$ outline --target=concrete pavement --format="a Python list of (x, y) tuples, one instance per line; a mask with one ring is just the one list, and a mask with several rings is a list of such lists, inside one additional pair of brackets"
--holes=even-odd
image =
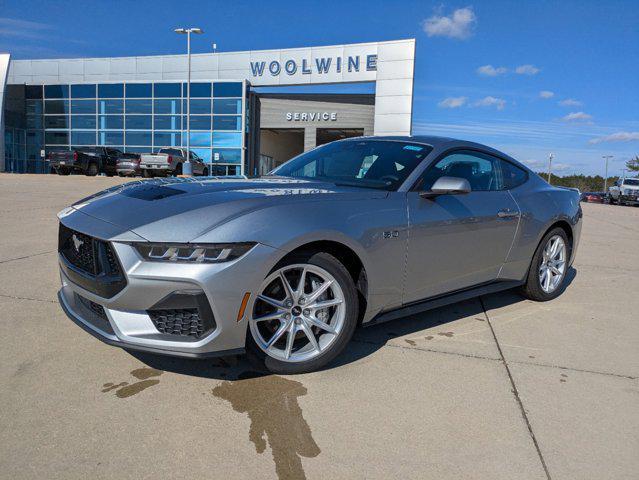
[(607, 479), (638, 478), (639, 457), (639, 296), (635, 285), (639, 276), (639, 208), (584, 204), (584, 230), (571, 284), (560, 298), (545, 304), (532, 303), (511, 292), (488, 296), (358, 331), (349, 351), (326, 371), (291, 377), (258, 375), (242, 356), (199, 362), (128, 353), (102, 344), (69, 321), (57, 304), (57, 210), (84, 196), (125, 180), (121, 179), (0, 174), (0, 452), (0, 478), (226, 478), (302, 478)]

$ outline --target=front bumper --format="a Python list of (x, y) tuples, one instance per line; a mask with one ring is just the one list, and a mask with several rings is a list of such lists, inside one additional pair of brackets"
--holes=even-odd
[[(126, 280), (126, 286), (111, 298), (100, 297), (71, 280), (63, 256), (59, 258), (62, 287), (58, 294), (59, 302), (68, 317), (85, 330), (105, 343), (127, 349), (144, 351), (168, 355), (195, 358), (239, 353), (244, 350), (247, 325), (248, 308), (242, 319), (237, 320), (239, 309), (245, 292), (256, 292), (268, 272), (269, 266), (276, 262), (280, 252), (274, 248), (258, 244), (242, 257), (234, 261), (215, 264), (168, 264), (144, 261), (133, 247), (126, 243), (114, 241), (111, 244), (121, 264)], [(206, 296), (215, 320), (215, 327), (200, 338), (172, 335), (160, 332), (147, 311), (177, 292), (197, 292)], [(103, 314), (97, 315), (94, 310), (87, 308), (86, 301), (92, 302), (102, 308)]]
[(621, 195), (620, 196), (620, 201), (627, 204), (639, 204), (639, 195), (633, 195), (623, 194)]

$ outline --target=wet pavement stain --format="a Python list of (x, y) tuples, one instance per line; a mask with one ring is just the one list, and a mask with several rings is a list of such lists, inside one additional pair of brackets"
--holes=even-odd
[(442, 336), (449, 337), (447, 338), (453, 337), (454, 333), (452, 332), (441, 332), (436, 335)]
[(236, 412), (247, 414), (250, 420), (249, 439), (254, 445), (257, 453), (263, 453), (268, 445), (270, 447), (278, 479), (306, 479), (300, 457), (310, 458), (319, 456), (321, 451), (312, 436), (311, 430), (303, 415), (298, 402), (298, 397), (305, 395), (308, 390), (299, 382), (275, 375), (266, 375), (256, 372), (246, 372), (239, 375), (237, 380), (223, 382), (212, 390), (213, 395), (229, 402)]
[(141, 381), (130, 384), (127, 382), (122, 382), (118, 384), (115, 384), (111, 382), (103, 384), (102, 392), (105, 393), (115, 390), (115, 395), (119, 398), (126, 398), (137, 394), (146, 389), (159, 383), (159, 379), (152, 378), (162, 375), (164, 372), (156, 369), (143, 367), (130, 372), (132, 376)]
[(405, 342), (412, 346), (416, 346), (416, 342), (412, 340), (406, 339)]
[(435, 337), (431, 336), (427, 336), (423, 338), (425, 338), (425, 340), (431, 340)]
[(564, 377), (560, 379), (561, 384), (562, 383), (566, 383), (566, 378), (569, 376), (565, 374), (561, 374), (561, 377)]

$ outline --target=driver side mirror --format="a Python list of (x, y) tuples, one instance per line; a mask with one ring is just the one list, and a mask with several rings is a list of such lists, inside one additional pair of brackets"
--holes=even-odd
[(423, 191), (419, 192), (420, 197), (425, 198), (433, 198), (442, 195), (448, 195), (465, 194), (471, 192), (471, 186), (467, 179), (456, 177), (450, 177), (444, 176), (437, 179), (430, 189), (432, 190)]

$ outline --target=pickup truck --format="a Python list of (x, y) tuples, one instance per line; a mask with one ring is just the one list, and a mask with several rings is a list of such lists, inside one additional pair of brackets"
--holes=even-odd
[[(140, 168), (144, 177), (149, 177), (157, 175), (162, 175), (166, 176), (175, 175), (181, 175), (183, 170), (183, 164), (186, 160), (188, 150), (180, 148), (162, 148), (157, 153), (147, 154), (141, 154)], [(201, 175), (208, 176), (209, 172), (208, 168), (201, 158), (194, 153), (190, 152), (190, 160), (192, 164), (192, 171), (194, 175)]]
[(609, 199), (611, 204), (627, 205), (635, 205), (639, 204), (639, 178), (619, 178), (609, 189)]
[(123, 153), (115, 148), (101, 147), (77, 147), (67, 151), (57, 151), (49, 153), (50, 166), (54, 171), (60, 175), (69, 175), (72, 171), (83, 173), (88, 176), (95, 176), (99, 173), (104, 173), (108, 176), (113, 176), (116, 172), (116, 166), (117, 160)]

